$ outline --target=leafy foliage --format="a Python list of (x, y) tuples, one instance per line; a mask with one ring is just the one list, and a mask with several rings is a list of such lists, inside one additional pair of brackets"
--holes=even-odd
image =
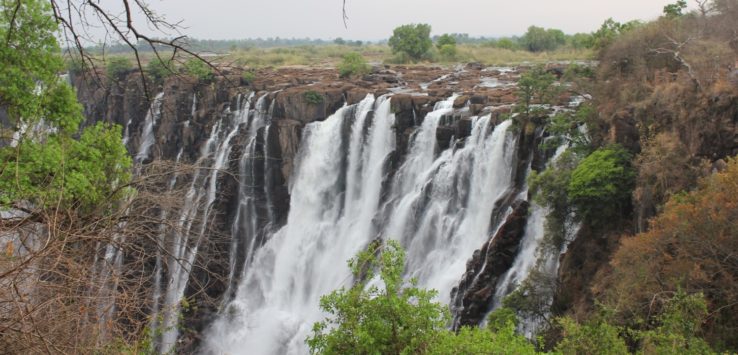
[(554, 50), (562, 45), (566, 44), (566, 36), (561, 30), (555, 29), (546, 29), (534, 26), (530, 26), (521, 39), (521, 42), (525, 48), (532, 52), (549, 51)]
[(344, 56), (341, 63), (338, 66), (339, 73), (340, 77), (349, 77), (357, 75), (363, 75), (369, 73), (371, 69), (367, 62), (361, 54), (354, 52), (352, 52), (345, 55)]
[(21, 117), (26, 119), (37, 118), (50, 114), (60, 121), (73, 121), (79, 119), (81, 115), (66, 116), (67, 112), (55, 112), (47, 106), (48, 100), (42, 99), (55, 90), (65, 90), (58, 87), (62, 85), (56, 76), (64, 67), (58, 44), (54, 35), (56, 24), (49, 15), (51, 10), (47, 1), (24, 1), (18, 9), (13, 26), (10, 26), (16, 1), (2, 0), (0, 8), (0, 37), (4, 42), (0, 49), (0, 107), (4, 107), (11, 118), (17, 125)]
[(106, 73), (108, 80), (115, 82), (116, 81), (121, 79), (122, 77), (133, 69), (133, 66), (131, 62), (128, 58), (121, 56), (115, 56), (107, 58), (106, 63)]
[(208, 64), (197, 58), (191, 58), (184, 63), (184, 69), (186, 73), (193, 76), (202, 81), (211, 80), (214, 76), (212, 69)]
[(23, 1), (10, 27), (14, 7), (9, 1), (3, 1), (4, 11), (0, 11), (0, 36), (8, 40), (9, 46), (0, 48), (0, 100), (15, 125), (12, 131), (15, 136), (11, 144), (0, 149), (0, 156), (4, 163), (0, 169), (0, 205), (5, 207), (23, 202), (32, 204), (39, 208), (54, 206), (70, 207), (80, 212), (89, 212), (101, 204), (115, 201), (114, 190), (129, 180), (130, 157), (121, 142), (121, 127), (100, 124), (87, 128), (76, 138), (83, 117), (81, 104), (77, 103), (74, 90), (56, 74), (64, 67), (54, 35), (56, 28), (47, 1)]
[(443, 46), (448, 45), (456, 46), (457, 42), (455, 37), (449, 34), (442, 34), (436, 41), (436, 47), (440, 50)]
[(609, 221), (618, 220), (624, 208), (630, 204), (630, 198), (634, 180), (634, 173), (630, 165), (631, 154), (617, 145), (597, 150), (584, 159), (572, 172), (571, 179), (567, 188), (567, 194), (578, 215), (587, 221), (595, 225), (600, 225)]
[[(731, 158), (725, 171), (714, 174), (701, 182), (699, 188), (689, 193), (677, 194), (671, 197), (663, 212), (652, 220), (650, 230), (632, 237), (625, 237), (612, 259), (612, 272), (597, 281), (596, 289), (604, 293), (601, 301), (620, 311), (624, 322), (637, 322), (648, 314), (650, 310), (664, 304), (663, 295), (677, 293), (680, 289), (690, 293), (704, 292), (710, 314), (710, 323), (703, 324), (706, 339), (712, 344), (734, 350), (738, 347), (734, 334), (738, 321), (738, 286), (734, 281), (738, 276), (738, 265), (733, 258), (738, 252), (738, 177), (738, 161)], [(693, 328), (696, 323), (681, 323), (687, 328)], [(692, 313), (703, 311), (690, 307)]]
[(683, 11), (687, 6), (686, 0), (679, 0), (674, 3), (664, 6), (663, 11), (664, 15), (669, 18), (675, 18), (679, 17), (683, 15)]
[(163, 61), (156, 58), (150, 60), (147, 64), (145, 71), (148, 76), (156, 83), (161, 83), (165, 79), (174, 74), (174, 64), (172, 61), (166, 60)]
[(442, 355), (443, 354), (536, 354), (536, 347), (524, 337), (516, 333), (516, 315), (511, 309), (501, 308), (490, 314), (489, 329), (464, 327), (457, 332), (441, 331), (431, 344), (425, 353)]
[(613, 43), (613, 41), (621, 35), (639, 26), (641, 22), (635, 21), (624, 23), (615, 22), (612, 18), (609, 18), (604, 21), (600, 28), (592, 34), (592, 47), (598, 49), (602, 49)]
[(322, 95), (316, 91), (312, 90), (310, 90), (305, 92), (304, 91), (303, 95), (308, 104), (315, 105), (321, 104), (324, 100), (323, 95)]
[(619, 328), (608, 323), (601, 319), (593, 320), (583, 324), (579, 324), (570, 318), (562, 318), (558, 321), (563, 330), (563, 339), (556, 346), (556, 351), (565, 354), (605, 354), (609, 355), (622, 354), (629, 354), (625, 341), (619, 336), (620, 332)]
[(406, 53), (412, 61), (416, 61), (420, 60), (432, 46), (432, 41), (430, 37), (431, 26), (427, 24), (409, 24), (395, 28), (393, 34), (390, 38), (388, 43), (394, 53)]
[[(437, 292), (419, 289), (412, 279), (407, 287), (403, 285), (402, 273), (404, 266), (405, 254), (397, 242), (390, 241), (383, 247), (375, 243), (348, 263), (357, 281), (350, 289), (341, 288), (321, 298), (321, 309), (331, 316), (326, 320), (316, 323), (313, 328), (313, 335), (306, 340), (312, 353), (331, 354), (390, 354), (413, 353), (427, 346), (444, 326), (448, 318), (444, 305), (431, 301)], [(368, 284), (368, 280), (377, 272), (383, 287)], [(369, 275), (363, 275), (363, 271), (369, 271)]]
[(534, 104), (543, 104), (551, 97), (554, 91), (553, 84), (556, 79), (554, 75), (546, 71), (543, 66), (537, 66), (522, 74), (518, 82), (517, 99), (517, 104), (514, 110), (522, 116), (523, 122), (527, 124), (534, 114), (538, 112)]

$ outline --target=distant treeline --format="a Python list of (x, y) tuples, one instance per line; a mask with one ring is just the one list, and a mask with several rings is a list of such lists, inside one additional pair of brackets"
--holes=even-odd
[[(637, 21), (621, 24), (608, 18), (597, 31), (590, 33), (578, 33), (569, 35), (558, 29), (546, 29), (531, 25), (523, 36), (500, 37), (472, 36), (466, 33), (452, 33), (442, 35), (453, 37), (457, 44), (469, 44), (501, 48), (513, 50), (525, 50), (533, 52), (549, 51), (565, 46), (577, 49), (599, 47), (606, 41), (615, 34), (639, 25)], [(257, 38), (222, 40), (196, 39), (187, 38), (180, 41), (193, 51), (200, 52), (226, 53), (238, 50), (247, 50), (255, 48), (265, 48), (334, 45), (359, 46), (367, 44), (386, 44), (387, 40), (368, 41), (344, 39), (340, 37), (330, 40), (322, 39), (270, 37), (266, 38)], [(130, 52), (131, 48), (124, 42), (114, 44), (98, 44), (89, 48), (92, 52), (114, 54)], [(142, 41), (137, 44), (137, 49), (142, 52), (149, 52), (153, 50), (149, 43)], [(431, 38), (436, 42), (442, 36), (436, 35)], [(161, 50), (165, 49), (162, 45)]]

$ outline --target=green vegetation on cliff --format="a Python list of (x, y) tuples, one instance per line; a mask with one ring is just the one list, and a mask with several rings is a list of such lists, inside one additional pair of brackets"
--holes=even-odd
[[(99, 210), (100, 204), (114, 201), (121, 196), (117, 187), (128, 183), (131, 160), (121, 141), (122, 128), (102, 123), (80, 130), (83, 119), (82, 110), (73, 89), (58, 76), (64, 66), (54, 34), (57, 24), (52, 20), (50, 6), (44, 1), (27, 1), (17, 8), (17, 12), (0, 11), (0, 35), (8, 44), (0, 49), (0, 107), (8, 113), (12, 127), (3, 129), (2, 139), (10, 140), (10, 144), (0, 149), (0, 159), (4, 162), (0, 170), (0, 208), (17, 207), (28, 203), (40, 208), (68, 208), (79, 213)], [(126, 68), (115, 59), (109, 68), (111, 76), (116, 76)], [(10, 1), (3, 1), (3, 9), (11, 10)]]

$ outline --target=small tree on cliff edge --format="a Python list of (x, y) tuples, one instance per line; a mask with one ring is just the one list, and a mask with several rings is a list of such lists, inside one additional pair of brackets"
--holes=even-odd
[(433, 44), (431, 38), (430, 38), (431, 26), (427, 24), (410, 24), (395, 28), (392, 35), (389, 40), (389, 45), (392, 49), (393, 53), (405, 53), (414, 61), (420, 60), (425, 53), (431, 48)]

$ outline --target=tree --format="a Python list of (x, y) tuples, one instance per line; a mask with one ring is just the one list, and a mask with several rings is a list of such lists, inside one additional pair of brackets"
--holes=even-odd
[[(535, 347), (523, 336), (516, 334), (517, 320), (514, 312), (506, 308), (498, 309), (489, 315), (488, 330), (477, 327), (463, 327), (458, 334), (445, 328), (449, 319), (446, 306), (432, 301), (437, 292), (418, 288), (413, 279), (406, 283), (402, 278), (405, 256), (404, 250), (394, 241), (388, 241), (383, 245), (375, 242), (348, 263), (357, 282), (349, 289), (341, 288), (321, 298), (321, 309), (330, 315), (328, 319), (314, 324), (313, 333), (306, 341), (312, 354), (467, 354), (494, 353), (535, 354)], [(383, 286), (369, 285), (369, 281), (378, 277)]]
[[(330, 315), (328, 319), (314, 324), (313, 333), (307, 340), (311, 353), (330, 354), (389, 354), (412, 353), (425, 348), (444, 327), (448, 319), (444, 306), (432, 301), (437, 292), (418, 289), (415, 281), (411, 280), (408, 286), (403, 286), (402, 272), (404, 268), (405, 254), (397, 242), (389, 241), (384, 245), (373, 243), (368, 249), (349, 261), (349, 265), (356, 280), (355, 284), (349, 289), (342, 288), (322, 297), (320, 303), (321, 309)], [(367, 284), (377, 274), (382, 283), (382, 288)]]
[[(0, 255), (0, 348), (6, 353), (97, 353), (110, 344), (145, 344), (151, 306), (152, 276), (158, 255), (168, 255), (162, 249), (170, 240), (159, 241), (178, 232), (181, 224), (172, 213), (168, 220), (161, 211), (175, 211), (184, 204), (186, 194), (180, 187), (161, 193), (161, 187), (169, 184), (173, 175), (192, 176), (184, 165), (151, 164), (136, 168), (141, 173), (134, 178), (131, 174), (131, 159), (122, 141), (122, 127), (101, 122), (83, 125), (82, 106), (77, 102), (74, 90), (60, 76), (64, 63), (55, 35), (57, 28), (51, 4), (41, 0), (0, 0), (0, 37), (5, 42), (0, 48), (0, 108), (9, 119), (3, 123), (0, 151), (0, 245), (4, 251)], [(133, 345), (135, 351), (151, 350)], [(185, 262), (171, 258), (172, 263)], [(186, 221), (199, 224), (196, 219)]]
[(530, 26), (527, 31), (521, 39), (521, 41), (526, 49), (532, 52), (548, 51), (553, 50), (566, 43), (566, 37), (562, 31), (557, 29), (549, 29), (547, 30), (543, 28), (534, 26)]
[(567, 196), (576, 211), (577, 215), (593, 225), (601, 225), (619, 220), (626, 207), (630, 205), (631, 194), (633, 187), (635, 174), (630, 165), (631, 154), (619, 146), (612, 146), (604, 148), (600, 148), (588, 156), (572, 171), (571, 178), (567, 187)]
[(449, 34), (442, 34), (436, 41), (436, 46), (439, 50), (445, 45), (449, 45), (456, 46), (457, 43), (456, 38)]
[(338, 66), (339, 73), (340, 77), (348, 77), (356, 75), (362, 75), (367, 74), (371, 71), (371, 67), (367, 63), (363, 56), (360, 53), (352, 52), (345, 55), (344, 56), (341, 63)]
[(522, 74), (518, 82), (517, 99), (518, 100), (515, 109), (522, 117), (523, 121), (522, 123), (527, 124), (528, 122), (536, 112), (534, 105), (536, 103), (543, 104), (549, 99), (553, 92), (553, 84), (556, 79), (554, 75), (546, 71), (544, 67), (537, 66)]
[(427, 24), (411, 24), (398, 27), (394, 29), (393, 34), (390, 38), (388, 43), (394, 54), (404, 53), (410, 57), (413, 61), (418, 61), (425, 55), (432, 46), (432, 41), (430, 37), (431, 26)]
[(675, 18), (679, 17), (683, 15), (683, 11), (687, 6), (686, 0), (679, 0), (674, 3), (664, 6), (663, 11), (664, 15), (668, 18)]
[[(735, 225), (738, 219), (738, 161), (734, 158), (727, 163), (725, 170), (704, 178), (694, 191), (672, 195), (661, 214), (652, 219), (648, 231), (629, 237), (622, 238), (621, 245), (611, 259), (612, 272), (600, 278), (595, 284), (595, 289), (602, 291), (601, 301), (611, 307), (619, 310), (623, 322), (637, 323), (659, 310), (669, 309), (668, 299), (682, 290), (690, 294), (704, 293), (710, 322), (676, 322), (694, 330), (698, 323), (706, 339), (716, 347), (734, 352), (738, 347), (735, 330), (738, 325), (738, 285), (734, 281), (738, 276), (738, 264), (734, 258), (738, 253), (738, 230)], [(703, 310), (688, 308), (693, 309), (704, 315)], [(666, 333), (677, 334), (673, 330)]]

